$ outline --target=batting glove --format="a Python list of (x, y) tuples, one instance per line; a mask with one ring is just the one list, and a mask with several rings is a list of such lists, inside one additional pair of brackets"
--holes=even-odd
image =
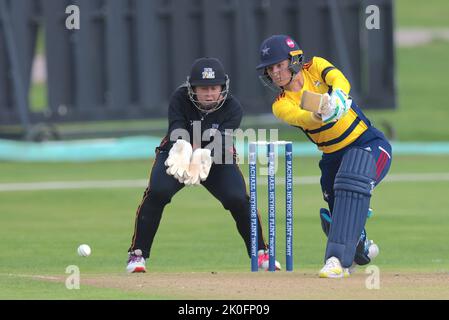
[(333, 121), (337, 121), (348, 112), (351, 106), (352, 102), (344, 92), (340, 89), (335, 89), (329, 97), (327, 105), (322, 106), (321, 111), (320, 109), (322, 121), (325, 123), (329, 123)]

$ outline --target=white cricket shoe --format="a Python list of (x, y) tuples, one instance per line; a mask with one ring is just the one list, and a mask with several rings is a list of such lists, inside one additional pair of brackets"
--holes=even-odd
[(326, 262), (323, 268), (320, 270), (319, 275), (320, 278), (345, 278), (349, 277), (349, 273), (348, 268), (343, 268), (338, 258), (334, 257), (330, 257)]
[(126, 270), (129, 273), (142, 273), (146, 272), (145, 260), (142, 256), (142, 251), (140, 250), (136, 250), (134, 251), (129, 253)]

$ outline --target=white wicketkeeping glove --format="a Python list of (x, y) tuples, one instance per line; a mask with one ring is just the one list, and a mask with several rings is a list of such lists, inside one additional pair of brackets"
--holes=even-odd
[(340, 89), (335, 89), (332, 93), (328, 98), (328, 103), (322, 106), (320, 112), (323, 123), (327, 123), (338, 120), (348, 112), (351, 106), (352, 102), (344, 92)]
[(173, 145), (169, 152), (169, 155), (164, 164), (168, 167), (166, 171), (167, 174), (171, 175), (181, 183), (183, 183), (190, 165), (190, 161), (192, 154), (192, 147), (190, 143), (184, 140), (179, 139)]
[(201, 181), (206, 180), (209, 174), (212, 163), (211, 150), (207, 149), (196, 149), (193, 153), (188, 171), (186, 173), (187, 178), (183, 180), (185, 185), (199, 185)]

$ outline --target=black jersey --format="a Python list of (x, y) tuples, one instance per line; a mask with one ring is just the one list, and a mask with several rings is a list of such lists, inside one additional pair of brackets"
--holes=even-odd
[[(214, 141), (216, 135), (221, 135), (222, 143), (225, 148), (225, 139), (229, 139), (229, 135), (226, 129), (233, 130), (239, 128), (242, 119), (243, 111), (240, 103), (236, 98), (229, 94), (222, 107), (215, 111), (210, 113), (202, 112), (194, 106), (189, 98), (187, 87), (181, 86), (171, 96), (169, 105), (168, 118), (169, 125), (167, 134), (163, 139), (158, 149), (162, 151), (169, 151), (176, 140), (181, 137), (177, 134), (180, 128), (188, 132), (193, 149), (200, 147), (204, 148)], [(224, 152), (230, 152), (235, 153), (235, 149), (232, 144), (232, 150), (224, 150)], [(201, 130), (196, 130), (200, 124)]]

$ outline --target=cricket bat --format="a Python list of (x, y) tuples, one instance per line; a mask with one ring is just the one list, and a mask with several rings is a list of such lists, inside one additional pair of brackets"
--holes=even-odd
[(301, 100), (300, 107), (305, 110), (316, 113), (321, 113), (322, 107), (328, 104), (328, 95), (316, 93), (309, 91), (305, 90), (307, 91), (304, 91)]

